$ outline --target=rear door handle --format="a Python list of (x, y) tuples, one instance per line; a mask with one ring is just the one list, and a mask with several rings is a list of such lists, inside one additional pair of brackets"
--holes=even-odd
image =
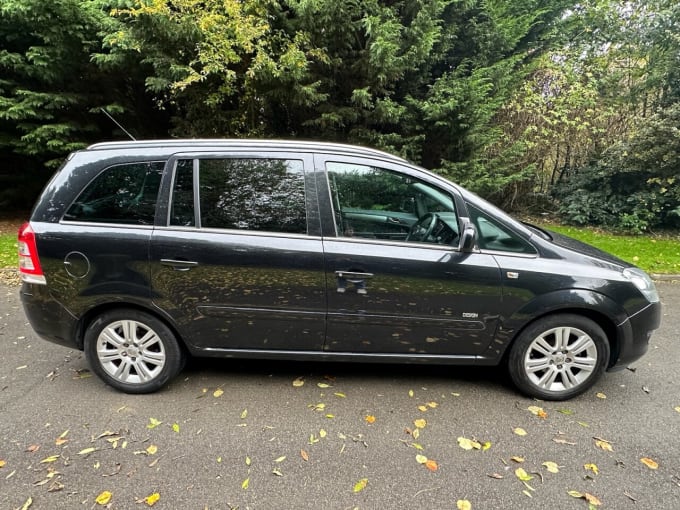
[(198, 262), (194, 261), (183, 260), (169, 259), (160, 259), (161, 265), (172, 267), (175, 271), (188, 271), (194, 267), (198, 266)]

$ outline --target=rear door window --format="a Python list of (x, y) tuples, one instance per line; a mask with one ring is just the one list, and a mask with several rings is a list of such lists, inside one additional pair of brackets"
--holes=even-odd
[[(171, 225), (224, 229), (303, 234), (307, 232), (303, 162), (299, 160), (260, 158), (207, 158), (196, 160), (178, 160), (173, 191), (170, 220)], [(199, 185), (194, 189), (196, 181)]]
[(64, 216), (64, 220), (103, 223), (153, 225), (156, 205), (161, 178), (164, 166), (164, 162), (140, 162), (111, 166), (103, 171), (84, 189), (76, 200), (69, 208)]

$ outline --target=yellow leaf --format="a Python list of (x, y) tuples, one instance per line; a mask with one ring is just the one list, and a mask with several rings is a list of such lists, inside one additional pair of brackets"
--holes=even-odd
[(0, 468), (2, 468), (6, 465), (6, 461), (0, 459)]
[(243, 490), (247, 490), (249, 486), (249, 477), (242, 482), (241, 486)]
[(409, 397), (414, 397), (414, 393), (412, 389), (408, 392)]
[(421, 412), (425, 412), (429, 409), (424, 405), (419, 405), (418, 408)]
[(421, 464), (425, 464), (428, 460), (426, 456), (418, 454), (415, 458), (417, 463)]
[(423, 449), (422, 445), (421, 445), (417, 443), (411, 443), (411, 446), (416, 449), (422, 451)]
[(61, 455), (52, 455), (40, 461), (40, 463), (51, 463), (56, 461), (60, 456)]
[(678, 406), (674, 408), (675, 411), (679, 413), (680, 413), (680, 406)]
[(368, 483), (368, 479), (367, 478), (363, 478), (357, 482), (356, 483), (353, 488), (353, 493), (357, 493), (365, 489)]
[(425, 419), (416, 419), (414, 422), (415, 427), (419, 428), (417, 429), (422, 429), (426, 427), (427, 423)]
[(33, 502), (32, 498), (30, 497), (29, 497), (21, 508), (20, 510), (28, 510), (31, 506)]
[(371, 424), (375, 422), (376, 421), (376, 417), (372, 415), (368, 415), (364, 418), (367, 423)]
[(522, 457), (518, 456), (514, 456), (510, 458), (512, 459), (511, 460), (517, 463), (521, 463), (525, 462), (525, 459)]
[(286, 458), (285, 454), (284, 456), (281, 456), (274, 460), (274, 462), (278, 463), (283, 462)]
[(472, 508), (470, 501), (466, 500), (458, 500), (456, 504), (456, 506), (457, 510), (471, 510)]
[(539, 417), (544, 419), (547, 418), (547, 414), (541, 407), (535, 406), (529, 406), (527, 409), (533, 414)]
[(248, 413), (247, 409), (244, 409), (241, 414), (240, 417), (241, 420), (246, 419)]
[(603, 439), (601, 439), (595, 438), (595, 442), (596, 446), (603, 450), (607, 451), (612, 452), (613, 450), (611, 443)]
[(515, 473), (516, 477), (522, 481), (528, 481), (533, 479), (533, 476), (529, 475), (523, 468), (516, 468)]
[(411, 433), (411, 434), (414, 439), (418, 439), (420, 434), (420, 433), (419, 429), (415, 428)]
[(590, 505), (595, 506), (600, 506), (602, 503), (600, 499), (595, 496), (591, 494), (587, 493), (584, 493), (584, 498)]
[(213, 393), (213, 395), (216, 399), (217, 398), (221, 397), (224, 393), (224, 392), (221, 388), (217, 388)]
[(98, 505), (107, 505), (110, 501), (112, 497), (112, 493), (108, 491), (104, 491), (98, 495), (95, 500)]
[(158, 449), (157, 446), (152, 444), (147, 447), (146, 451), (149, 455), (153, 455), (156, 454)]
[(154, 418), (150, 418), (150, 423), (146, 425), (148, 429), (152, 429), (156, 427), (162, 423), (162, 422)]
[(604, 393), (600, 392), (599, 391), (596, 395), (596, 397), (602, 399), (606, 399), (607, 397)]
[(321, 383), (317, 383), (317, 386), (323, 389), (332, 387), (331, 386), (331, 385), (327, 383), (323, 383), (319, 382)]
[(344, 393), (340, 392), (335, 392), (334, 395), (339, 398), (346, 398), (346, 395)]
[(459, 446), (465, 450), (469, 450), (476, 449), (478, 450), (481, 449), (481, 445), (479, 442), (463, 437), (458, 437), (457, 439)]
[(325, 429), (320, 429), (319, 434), (320, 438), (325, 438), (327, 435), (327, 433)]
[(482, 451), (485, 451), (491, 448), (492, 444), (491, 442), (487, 441), (483, 443), (482, 444)]
[(437, 471), (438, 467), (438, 466), (437, 462), (431, 459), (428, 459), (425, 463), (426, 468), (431, 471)]
[(427, 406), (433, 409), (437, 407), (438, 407), (438, 403), (433, 401), (427, 403)]
[(78, 455), (86, 455), (92, 453), (96, 451), (96, 448), (92, 447), (88, 447), (90, 448), (86, 448), (78, 452)]
[(653, 470), (659, 469), (658, 468), (658, 463), (650, 458), (640, 458), (641, 462), (649, 468)]
[(301, 377), (299, 377), (293, 381), (292, 385), (295, 387), (300, 387), (304, 385), (304, 379)]
[(245, 459), (245, 463), (248, 467), (249, 466), (252, 464), (252, 461), (250, 457), (248, 456), (247, 455)]
[(597, 465), (592, 463), (586, 463), (588, 464), (584, 464), (584, 469), (592, 471), (595, 475), (599, 474), (599, 469)]
[(333, 414), (327, 414), (324, 416), (328, 419), (332, 419), (335, 418), (335, 415)]
[(559, 466), (554, 462), (550, 461), (546, 461), (541, 465), (545, 466), (548, 471), (552, 473), (558, 473), (559, 471)]
[(516, 435), (521, 436), (526, 436), (527, 434), (527, 432), (522, 428), (518, 427), (514, 429), (513, 430), (513, 431)]
[(181, 432), (180, 431), (180, 427), (177, 423), (173, 423), (172, 428), (173, 431), (177, 433)]
[(578, 491), (571, 490), (567, 492), (569, 495), (575, 498), (582, 498), (584, 497), (583, 493), (582, 493)]
[(144, 498), (144, 502), (150, 507), (154, 505), (160, 498), (160, 494), (156, 492)]

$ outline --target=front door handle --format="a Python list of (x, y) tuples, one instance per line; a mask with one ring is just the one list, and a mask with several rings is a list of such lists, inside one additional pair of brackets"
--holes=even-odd
[(335, 271), (335, 275), (339, 278), (352, 279), (366, 279), (371, 278), (375, 275), (372, 273), (357, 272), (349, 271)]
[(167, 259), (160, 259), (161, 265), (172, 267), (175, 271), (188, 271), (194, 267), (198, 266), (198, 262), (194, 261), (185, 260)]

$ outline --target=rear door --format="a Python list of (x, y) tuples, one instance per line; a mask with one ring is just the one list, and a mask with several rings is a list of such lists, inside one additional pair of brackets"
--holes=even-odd
[(322, 217), (328, 302), (328, 329), (324, 350), (328, 352), (345, 352), (426, 355), (454, 355), (471, 361), (491, 343), (499, 317), (501, 300), (499, 268), (491, 255), (480, 253), (461, 253), (457, 248), (461, 222), (460, 200), (426, 175), (392, 162), (331, 155), (319, 155), (316, 160), (319, 182)]
[(161, 226), (154, 230), (151, 246), (151, 278), (154, 303), (173, 319), (184, 339), (195, 349), (219, 352), (231, 350), (319, 351), (324, 343), (325, 287), (317, 202), (311, 155), (286, 152), (269, 153), (243, 151), (223, 153), (178, 154), (168, 162), (172, 170), (163, 186), (170, 196), (169, 204), (159, 211)]

